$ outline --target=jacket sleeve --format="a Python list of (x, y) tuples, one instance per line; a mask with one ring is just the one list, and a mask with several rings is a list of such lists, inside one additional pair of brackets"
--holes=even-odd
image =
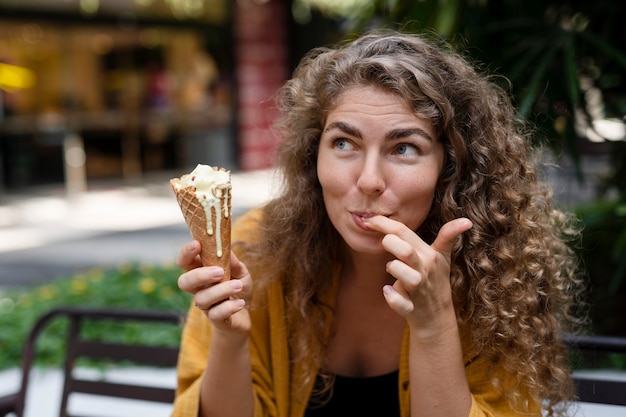
[[(490, 363), (484, 358), (479, 356), (466, 365), (466, 374), (472, 395), (472, 406), (469, 417), (516, 417), (522, 415), (529, 417), (540, 417), (542, 414), (539, 406), (533, 403), (529, 395), (527, 399), (529, 403), (529, 410), (514, 410), (508, 400), (495, 390), (489, 379), (490, 372), (489, 369)], [(494, 368), (493, 373), (504, 383), (512, 381), (511, 375), (506, 375)]]
[(212, 328), (208, 320), (199, 309), (192, 306), (189, 310), (182, 336), (177, 368), (177, 388), (172, 417), (197, 417), (199, 410), (200, 389), (202, 378), (207, 362), (209, 351), (211, 332)]
[[(199, 412), (200, 389), (210, 350), (209, 350), (212, 326), (209, 321), (200, 310), (191, 306), (183, 332), (177, 368), (177, 387), (173, 410), (172, 417), (197, 417)], [(267, 341), (264, 337), (259, 343), (253, 336), (250, 344), (251, 354), (255, 417), (269, 417), (279, 415), (278, 408), (283, 408), (276, 404), (277, 399), (274, 392), (273, 380), (274, 376), (271, 367), (266, 364), (271, 361), (269, 350), (265, 345)], [(288, 386), (286, 380), (284, 385)]]

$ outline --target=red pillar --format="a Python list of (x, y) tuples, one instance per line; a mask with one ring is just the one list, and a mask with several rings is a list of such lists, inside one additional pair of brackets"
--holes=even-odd
[(271, 131), (271, 127), (277, 115), (273, 101), (273, 95), (289, 76), (288, 29), (290, 0), (239, 0), (234, 3), (235, 72), (236, 70), (239, 153), (239, 165), (242, 170), (264, 169), (272, 165), (278, 139)]

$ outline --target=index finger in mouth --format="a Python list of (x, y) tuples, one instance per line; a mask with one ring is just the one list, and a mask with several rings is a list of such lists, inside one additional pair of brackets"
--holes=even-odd
[(369, 217), (363, 217), (363, 222), (367, 227), (385, 234), (392, 234), (400, 236), (404, 233), (409, 230), (403, 223), (382, 215), (376, 215)]

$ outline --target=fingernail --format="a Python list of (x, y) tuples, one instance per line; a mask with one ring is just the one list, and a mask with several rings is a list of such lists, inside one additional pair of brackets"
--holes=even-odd
[(195, 241), (191, 241), (187, 246), (189, 252), (193, 252), (195, 251), (197, 247), (197, 242)]
[(243, 284), (240, 280), (236, 279), (232, 280), (230, 282), (231, 287), (236, 290), (243, 288)]

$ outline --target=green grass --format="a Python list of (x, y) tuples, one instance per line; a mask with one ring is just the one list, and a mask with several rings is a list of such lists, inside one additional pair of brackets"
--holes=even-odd
[[(62, 306), (69, 306), (186, 311), (190, 302), (190, 295), (183, 292), (177, 287), (177, 280), (182, 270), (173, 265), (156, 266), (133, 263), (127, 263), (112, 269), (92, 269), (73, 276), (61, 277), (43, 285), (16, 290), (10, 290), (0, 295), (0, 370), (20, 366), (23, 345), (34, 322), (40, 315), (55, 307)], [(151, 324), (136, 324), (122, 325), (111, 323), (97, 324), (93, 323), (87, 328), (88, 336), (96, 338), (106, 334), (107, 339), (132, 343), (138, 341), (146, 343), (162, 345), (178, 345), (182, 326)], [(54, 321), (43, 333), (37, 346), (37, 366), (57, 366), (62, 364), (67, 323), (60, 319)]]

